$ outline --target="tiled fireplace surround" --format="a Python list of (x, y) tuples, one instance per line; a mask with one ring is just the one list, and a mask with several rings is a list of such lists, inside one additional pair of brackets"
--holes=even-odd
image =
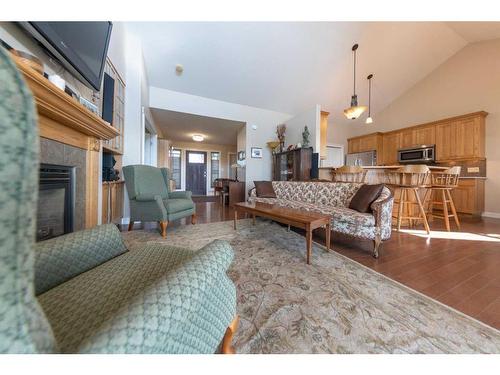
[(44, 163), (61, 165), (75, 167), (76, 176), (75, 183), (76, 187), (75, 192), (74, 231), (85, 229), (85, 225), (86, 205), (85, 206), (86, 192), (86, 150), (46, 138), (40, 137), (40, 162)]

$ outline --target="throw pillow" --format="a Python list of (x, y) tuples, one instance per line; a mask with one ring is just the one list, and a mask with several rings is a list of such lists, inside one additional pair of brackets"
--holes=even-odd
[(380, 195), (383, 189), (384, 184), (380, 184), (372, 185), (365, 184), (360, 187), (351, 200), (349, 207), (350, 208), (359, 212), (364, 213), (371, 213), (371, 205)]
[(254, 183), (256, 190), (256, 195), (257, 197), (266, 198), (276, 198), (276, 195), (272, 185), (272, 181), (254, 181)]

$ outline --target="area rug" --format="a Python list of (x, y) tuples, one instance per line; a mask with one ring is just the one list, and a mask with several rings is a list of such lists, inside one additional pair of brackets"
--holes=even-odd
[(237, 353), (500, 353), (500, 331), (486, 325), (400, 284), (333, 251), (327, 252), (323, 246), (314, 244), (312, 265), (305, 264), (305, 238), (271, 221), (258, 220), (255, 226), (248, 220), (239, 220), (237, 232), (229, 222), (169, 227), (168, 238), (164, 241), (155, 230), (148, 231), (140, 230), (123, 234), (130, 249), (139, 251), (142, 242), (162, 242), (195, 250), (215, 239), (224, 239), (230, 242), (235, 252), (235, 258), (228, 274), (236, 284), (240, 325), (234, 340)]

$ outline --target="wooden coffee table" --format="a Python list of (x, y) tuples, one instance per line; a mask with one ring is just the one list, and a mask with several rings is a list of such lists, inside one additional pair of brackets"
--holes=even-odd
[(257, 202), (255, 203), (241, 202), (234, 204), (234, 228), (236, 231), (236, 224), (238, 216), (238, 212), (244, 212), (252, 215), (254, 225), (256, 216), (265, 217), (287, 225), (303, 229), (306, 231), (306, 258), (307, 264), (310, 264), (312, 244), (312, 230), (325, 226), (326, 232), (326, 244), (327, 250), (330, 250), (330, 223), (331, 217), (328, 215), (314, 212), (295, 209), (269, 204)]

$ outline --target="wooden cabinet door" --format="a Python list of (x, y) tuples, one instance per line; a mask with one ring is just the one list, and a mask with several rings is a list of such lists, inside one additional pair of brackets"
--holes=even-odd
[(451, 192), (452, 196), (457, 212), (462, 213), (472, 214), (476, 209), (475, 204), (476, 198), (476, 194), (475, 181), (472, 179), (461, 179), (458, 186)]
[(416, 146), (416, 131), (412, 129), (407, 129), (409, 130), (405, 130), (401, 131), (400, 140), (400, 148), (410, 148)]
[(383, 134), (383, 137), (382, 163), (385, 165), (390, 165), (397, 164), (398, 160), (397, 152), (400, 148), (401, 140), (401, 132), (397, 132), (395, 133)]
[(436, 140), (436, 158), (438, 161), (447, 160), (453, 159), (454, 155), (454, 146), (455, 138), (454, 123), (443, 123), (436, 126), (435, 134)]
[(479, 154), (479, 130), (478, 126), (479, 122), (475, 118), (461, 120), (456, 122), (453, 131), (452, 139), (454, 148), (454, 157), (459, 158), (471, 158)]
[(435, 134), (436, 130), (434, 125), (430, 126), (428, 126), (420, 128), (415, 129), (415, 141), (416, 145), (433, 145), (436, 143), (436, 139)]
[(108, 207), (109, 201), (108, 203), (109, 191), (110, 185), (106, 183), (104, 184), (103, 182), (102, 187), (102, 216), (101, 220), (102, 224), (104, 224), (108, 223)]
[(362, 152), (376, 150), (377, 148), (376, 139), (376, 135), (372, 135), (370, 136), (363, 137), (359, 139), (359, 152)]
[(360, 152), (360, 139), (358, 138), (354, 139), (352, 139), (348, 141), (348, 153), (355, 153)]

